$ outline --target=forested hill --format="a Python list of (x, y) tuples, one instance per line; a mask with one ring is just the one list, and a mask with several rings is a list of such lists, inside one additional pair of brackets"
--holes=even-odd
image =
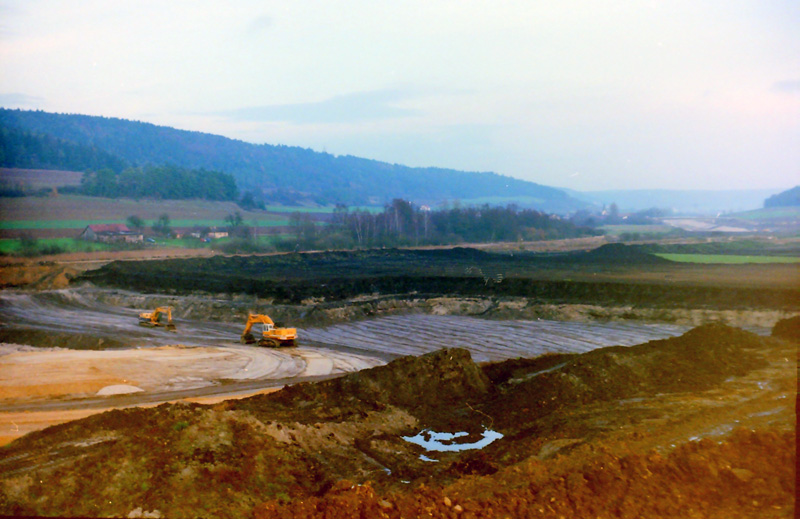
[(764, 201), (764, 208), (779, 207), (800, 206), (800, 186), (795, 187), (774, 195), (768, 198)]
[[(492, 173), (464, 172), (438, 168), (414, 168), (350, 156), (336, 156), (303, 148), (264, 144), (258, 145), (209, 134), (114, 118), (17, 110), (0, 109), (0, 167), (46, 167), (64, 169), (90, 169), (100, 161), (108, 168), (170, 164), (178, 167), (219, 171), (232, 174), (240, 190), (265, 194), (267, 201), (286, 203), (308, 201), (326, 204), (341, 203), (353, 205), (380, 204), (399, 198), (425, 204), (434, 204), (444, 200), (461, 200), (484, 197), (527, 197), (537, 200), (536, 209), (552, 212), (563, 212), (583, 207), (585, 203), (572, 198), (561, 190)], [(75, 159), (75, 152), (81, 150), (87, 154), (86, 165)], [(64, 149), (72, 150), (70, 162), (65, 159)]]

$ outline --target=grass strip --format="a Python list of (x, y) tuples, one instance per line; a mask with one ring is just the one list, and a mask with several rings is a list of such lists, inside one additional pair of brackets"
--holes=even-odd
[(655, 255), (671, 261), (689, 263), (716, 264), (780, 263), (800, 263), (800, 258), (783, 256), (767, 256), (745, 255), (702, 254), (655, 253)]

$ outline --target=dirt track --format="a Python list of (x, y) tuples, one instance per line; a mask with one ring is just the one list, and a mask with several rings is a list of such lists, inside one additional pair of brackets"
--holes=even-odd
[[(684, 325), (625, 322), (559, 322), (548, 320), (497, 321), (457, 315), (397, 315), (329, 326), (300, 328), (300, 348), (275, 350), (241, 345), (236, 341), (243, 325), (186, 318), (176, 319), (178, 333), (138, 326), (136, 317), (138, 310), (101, 303), (97, 289), (26, 292), (4, 291), (0, 296), (0, 341), (36, 345), (25, 347), (0, 345), (0, 410), (0, 435), (9, 440), (37, 427), (33, 416), (27, 415), (28, 426), (20, 429), (18, 412), (42, 412), (39, 427), (71, 419), (73, 413), (82, 409), (100, 410), (113, 406), (148, 405), (159, 402), (211, 396), (234, 397), (303, 380), (312, 380), (380, 365), (401, 355), (417, 355), (452, 346), (466, 347), (477, 361), (494, 361), (552, 353), (578, 353), (609, 345), (631, 345), (681, 334), (690, 327)], [(55, 411), (64, 412), (63, 420), (51, 414)]]
[[(403, 355), (418, 355), (448, 347), (465, 347), (477, 362), (495, 361), (553, 353), (580, 353), (604, 346), (630, 345), (681, 334), (697, 323), (673, 324), (639, 321), (557, 321), (539, 318), (492, 320), (451, 313), (480, 313), (490, 302), (482, 300), (427, 300), (429, 314), (401, 314), (324, 326), (299, 327), (301, 347), (293, 349), (269, 349), (240, 345), (238, 339), (243, 324), (198, 318), (176, 318), (178, 333), (138, 326), (136, 314), (146, 308), (130, 308), (100, 302), (105, 300), (128, 303), (142, 300), (140, 295), (90, 288), (37, 292), (4, 291), (0, 296), (0, 341), (38, 346), (37, 351), (19, 352), (6, 346), (2, 362), (17, 375), (0, 378), (0, 384), (14, 384), (24, 371), (23, 365), (36, 365), (40, 371), (47, 364), (95, 365), (96, 380), (134, 380), (148, 392), (189, 390), (217, 384), (220, 393), (239, 391), (235, 381), (260, 381), (265, 385), (295, 379), (339, 374), (381, 364)], [(226, 301), (201, 303), (189, 298), (180, 301), (198, 315), (217, 315), (205, 308), (228, 307)], [(763, 324), (749, 329), (765, 335), (779, 315), (758, 315), (754, 320)], [(59, 390), (61, 395), (88, 396), (100, 389), (95, 381), (86, 392)], [(25, 392), (5, 390), (5, 397), (19, 397)], [(48, 391), (31, 389), (31, 394), (47, 395)], [(80, 352), (71, 350), (109, 350), (115, 351)], [(41, 347), (57, 348), (43, 352)], [(747, 320), (731, 315), (733, 320)]]

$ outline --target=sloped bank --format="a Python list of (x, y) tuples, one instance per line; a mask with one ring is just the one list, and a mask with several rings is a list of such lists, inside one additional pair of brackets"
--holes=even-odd
[[(406, 357), (380, 367), (324, 382), (299, 384), (275, 393), (213, 406), (175, 405), (115, 411), (30, 434), (0, 450), (0, 513), (121, 516), (137, 509), (161, 511), (166, 517), (248, 517), (254, 512), (261, 517), (351, 517), (356, 512), (370, 516), (406, 517), (422, 509), (440, 518), (468, 512), (476, 516), (490, 509), (514, 515), (535, 513), (541, 505), (581, 515), (580, 505), (596, 512), (589, 499), (635, 511), (623, 496), (659, 487), (659, 500), (705, 483), (715, 492), (741, 495), (784, 508), (792, 501), (792, 458), (785, 431), (794, 427), (790, 395), (794, 365), (781, 364), (794, 345), (716, 324), (695, 329), (680, 337), (629, 348), (606, 348), (581, 355), (557, 355), (478, 367), (464, 349), (445, 349), (418, 358)], [(724, 419), (757, 420), (779, 431), (733, 437), (737, 473), (717, 461), (727, 448), (709, 444), (687, 447), (665, 462), (630, 447), (643, 436), (668, 447), (674, 435), (695, 432), (683, 420), (698, 414), (717, 420), (722, 408)], [(471, 444), (489, 429), (503, 437), (478, 451), (429, 453), (403, 439), (425, 430), (447, 432)], [(721, 514), (732, 504), (692, 494), (691, 501), (659, 501), (675, 517), (688, 515), (692, 506)], [(580, 500), (556, 504), (530, 484), (539, 481), (561, 500), (565, 482), (580, 490)], [(749, 392), (725, 404), (723, 389), (738, 380)], [(620, 423), (633, 428), (632, 443), (618, 444), (614, 438)], [(653, 406), (647, 414), (630, 413), (629, 400)], [(773, 377), (768, 387), (746, 381), (749, 375)], [(655, 429), (648, 427), (655, 411), (668, 414)], [(549, 457), (559, 449), (572, 459), (571, 465)], [(640, 479), (647, 470), (659, 476), (648, 483)], [(671, 472), (687, 463), (691, 466), (678, 477)], [(780, 377), (766, 374), (777, 361)], [(699, 468), (704, 466), (717, 471), (716, 479)], [(745, 479), (754, 483), (745, 488), (737, 483)], [(753, 407), (761, 398), (765, 407)]]
[(664, 322), (689, 326), (697, 326), (711, 322), (720, 322), (730, 326), (771, 328), (778, 321), (793, 316), (798, 311), (793, 309), (745, 308), (724, 310), (712, 308), (671, 308), (614, 304), (601, 306), (583, 302), (554, 304), (527, 297), (494, 297), (490, 296), (468, 297), (428, 294), (361, 296), (344, 301), (331, 302), (320, 299), (305, 300), (298, 305), (278, 304), (272, 299), (249, 295), (225, 294), (210, 294), (170, 295), (88, 287), (80, 287), (72, 290), (86, 291), (86, 295), (104, 304), (133, 308), (154, 308), (160, 306), (173, 306), (175, 317), (197, 320), (243, 323), (250, 312), (266, 313), (278, 321), (299, 326), (320, 326), (392, 315), (415, 314), (478, 316), (489, 319), (543, 319), (559, 321), (625, 321)]

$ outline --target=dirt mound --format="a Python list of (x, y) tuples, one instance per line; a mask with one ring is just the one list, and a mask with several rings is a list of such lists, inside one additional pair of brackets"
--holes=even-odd
[[(537, 303), (569, 303), (658, 307), (772, 308), (797, 309), (796, 288), (782, 281), (774, 286), (753, 286), (751, 280), (766, 274), (774, 276), (784, 271), (777, 266), (767, 266), (745, 271), (720, 267), (704, 267), (694, 274), (686, 274), (693, 270), (621, 244), (610, 244), (591, 251), (572, 254), (491, 253), (470, 249), (434, 250), (374, 250), (233, 257), (221, 257), (149, 261), (117, 261), (82, 275), (77, 281), (87, 281), (100, 286), (123, 288), (147, 293), (194, 294), (247, 294), (277, 304), (295, 305), (340, 302), (365, 296), (461, 297), (524, 297)], [(716, 272), (727, 281), (720, 285), (709, 281), (708, 272)]]
[[(629, 347), (613, 347), (578, 355), (557, 355), (479, 367), (464, 349), (446, 349), (420, 357), (405, 357), (380, 367), (313, 384), (299, 384), (278, 392), (212, 406), (172, 405), (109, 412), (29, 434), (0, 449), (0, 513), (123, 516), (136, 509), (161, 511), (166, 517), (419, 517), (521, 517), (537, 514), (571, 517), (619, 516), (706, 517), (754, 516), (766, 509), (774, 517), (785, 516), (793, 500), (794, 418), (787, 395), (796, 392), (795, 367), (786, 362), (788, 343), (719, 325), (695, 328), (681, 337)], [(406, 439), (426, 430), (471, 442), (488, 429), (503, 437), (477, 451), (432, 452)], [(685, 443), (689, 436), (739, 421), (748, 428), (757, 418), (777, 431), (734, 434), (730, 442), (703, 441), (687, 443), (665, 458), (649, 449)], [(774, 389), (744, 379), (768, 361), (780, 371), (758, 371), (755, 381), (773, 378)], [(682, 425), (715, 412), (717, 422)], [(719, 388), (741, 381), (730, 399)], [(638, 400), (642, 409), (633, 411), (629, 401)]]
[[(711, 324), (696, 328), (679, 337), (654, 341), (631, 347), (611, 347), (594, 350), (581, 355), (552, 357), (550, 363), (563, 359), (563, 363), (548, 368), (533, 362), (526, 370), (513, 364), (512, 375), (501, 393), (486, 409), (491, 409), (498, 415), (497, 422), (512, 430), (526, 425), (541, 427), (542, 423), (535, 423), (535, 417), (547, 415), (555, 411), (602, 401), (631, 398), (645, 394), (706, 390), (733, 376), (741, 376), (751, 370), (763, 367), (766, 363), (758, 352), (768, 340), (751, 333), (719, 324)], [(497, 379), (503, 371), (502, 366), (489, 368)]]
[(800, 341), (800, 316), (793, 317), (781, 320), (776, 323), (772, 330), (772, 336), (793, 341)]
[[(195, 405), (163, 405), (153, 409), (130, 409), (108, 412), (24, 436), (25, 450), (16, 450), (13, 443), (0, 450), (0, 514), (29, 515), (124, 517), (137, 508), (162, 511), (166, 517), (248, 517), (259, 495), (282, 501), (319, 493), (326, 482), (317, 465), (299, 446), (283, 443), (264, 433), (263, 425), (245, 416), (235, 416), (222, 408), (210, 409)], [(37, 466), (36, 478), (29, 476)]]
[(348, 481), (340, 482), (323, 496), (286, 503), (271, 501), (256, 507), (255, 519), (278, 519), (378, 517), (388, 518), (419, 517), (447, 518), (506, 517), (588, 518), (607, 517), (632, 518), (642, 517), (679, 518), (693, 517), (714, 518), (783, 518), (791, 515), (794, 489), (794, 439), (792, 433), (756, 432), (737, 430), (730, 441), (719, 444), (709, 441), (685, 444), (665, 457), (655, 453), (618, 455), (603, 450), (578, 459), (561, 458), (548, 467), (534, 459), (513, 466), (496, 474), (463, 480), (447, 487), (421, 486), (412, 493), (381, 492), (370, 485), (356, 485)]
[(0, 342), (15, 344), (33, 345), (39, 347), (57, 347), (82, 350), (99, 350), (125, 347), (130, 344), (127, 341), (110, 338), (104, 338), (89, 334), (70, 333), (49, 331), (34, 329), (5, 329), (0, 329)]
[(0, 266), (0, 288), (20, 288), (42, 290), (62, 289), (67, 287), (72, 279), (78, 276), (79, 271), (73, 268), (42, 262), (35, 265), (6, 265)]
[(321, 420), (338, 420), (355, 413), (381, 409), (388, 405), (412, 411), (415, 415), (428, 417), (437, 415), (438, 410), (477, 401), (484, 397), (490, 389), (491, 383), (465, 349), (443, 349), (418, 357), (402, 357), (386, 365), (350, 374), (340, 378), (316, 383), (303, 383), (288, 387), (279, 392), (241, 400), (233, 404), (236, 409), (248, 410), (257, 415), (263, 415), (278, 406), (283, 410), (292, 413), (292, 418), (301, 423), (315, 422)]

